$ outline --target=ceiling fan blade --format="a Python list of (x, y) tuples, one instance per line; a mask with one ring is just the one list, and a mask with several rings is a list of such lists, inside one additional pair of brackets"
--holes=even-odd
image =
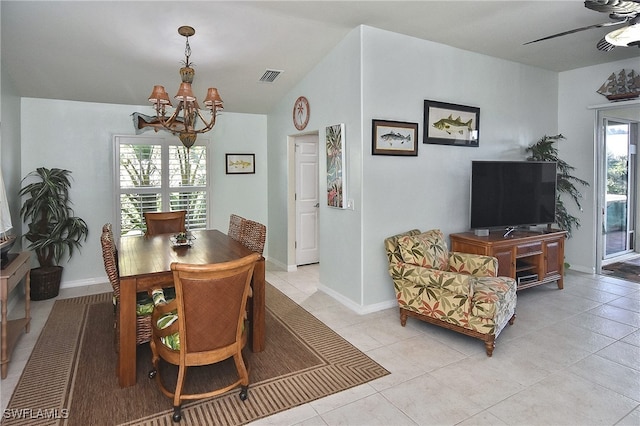
[(616, 46), (606, 41), (607, 40), (603, 37), (599, 41), (596, 46), (598, 50), (607, 52), (613, 50)]
[(584, 4), (586, 8), (599, 12), (617, 15), (620, 16), (634, 16), (638, 13), (640, 13), (640, 2), (636, 0), (586, 0)]
[(563, 36), (587, 30), (589, 29), (606, 27), (610, 26), (619, 25), (627, 22), (629, 19), (621, 19), (623, 20), (612, 22), (608, 22), (600, 24), (596, 24), (574, 29), (566, 31), (545, 37), (522, 44), (526, 45)]

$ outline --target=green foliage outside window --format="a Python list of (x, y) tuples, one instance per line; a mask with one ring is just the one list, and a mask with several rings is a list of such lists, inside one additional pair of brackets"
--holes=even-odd
[(627, 156), (615, 156), (608, 152), (607, 159), (607, 194), (627, 195), (628, 188), (627, 187), (628, 178), (627, 173)]

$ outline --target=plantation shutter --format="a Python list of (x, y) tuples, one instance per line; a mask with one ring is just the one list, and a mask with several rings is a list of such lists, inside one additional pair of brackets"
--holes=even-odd
[(208, 198), (207, 185), (208, 179), (207, 142), (199, 140), (199, 145), (191, 147), (188, 154), (186, 149), (177, 141), (157, 137), (131, 136), (116, 136), (117, 179), (118, 208), (120, 235), (141, 235), (147, 230), (143, 218), (144, 212), (187, 210), (186, 225), (188, 230), (206, 229), (208, 216)]

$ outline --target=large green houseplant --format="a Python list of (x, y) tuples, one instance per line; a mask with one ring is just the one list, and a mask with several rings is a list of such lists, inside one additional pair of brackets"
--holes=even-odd
[(66, 252), (71, 259), (75, 249), (81, 247), (82, 241), (86, 241), (88, 233), (88, 227), (84, 220), (74, 216), (69, 196), (70, 180), (70, 171), (56, 168), (48, 169), (41, 166), (26, 176), (23, 181), (36, 180), (20, 189), (20, 195), (26, 197), (20, 211), (23, 221), (28, 224), (28, 231), (23, 235), (30, 243), (28, 248), (35, 251), (40, 268), (34, 268), (31, 272), (31, 297), (35, 300), (42, 300), (57, 296), (59, 291), (62, 267), (58, 265)]
[(548, 161), (557, 163), (557, 179), (556, 186), (557, 190), (556, 207), (556, 223), (561, 229), (566, 231), (568, 236), (570, 237), (574, 228), (580, 228), (580, 222), (579, 218), (570, 214), (561, 198), (562, 194), (567, 194), (575, 203), (581, 212), (582, 208), (580, 201), (582, 194), (579, 190), (576, 185), (589, 187), (588, 182), (572, 175), (575, 168), (558, 157), (558, 150), (555, 145), (558, 141), (566, 139), (562, 134), (553, 136), (544, 136), (535, 143), (526, 148), (526, 152), (530, 153), (527, 161)]

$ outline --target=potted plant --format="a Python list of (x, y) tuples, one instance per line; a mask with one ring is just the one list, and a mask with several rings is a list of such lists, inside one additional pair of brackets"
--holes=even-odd
[(23, 181), (34, 177), (38, 180), (25, 186), (20, 191), (20, 196), (27, 196), (21, 208), (20, 214), (24, 222), (28, 224), (28, 231), (23, 235), (30, 243), (28, 248), (34, 250), (40, 267), (31, 270), (31, 299), (36, 300), (48, 299), (58, 295), (63, 267), (58, 265), (64, 254), (68, 251), (68, 259), (72, 257), (75, 248), (81, 247), (82, 241), (86, 241), (88, 233), (88, 227), (84, 220), (75, 216), (70, 206), (71, 202), (69, 198), (70, 178), (71, 171), (56, 168), (48, 169), (41, 166), (26, 176)]
[(561, 134), (553, 136), (544, 136), (535, 143), (526, 148), (526, 152), (532, 154), (526, 159), (529, 161), (551, 161), (557, 163), (557, 179), (556, 186), (557, 190), (556, 209), (556, 223), (562, 230), (566, 230), (569, 238), (574, 227), (579, 229), (580, 225), (579, 219), (568, 212), (561, 198), (561, 194), (568, 194), (576, 204), (580, 211), (582, 211), (580, 200), (583, 196), (575, 185), (589, 186), (588, 182), (576, 177), (571, 174), (575, 168), (559, 158), (558, 157), (558, 151), (554, 144), (559, 141), (566, 138)]

